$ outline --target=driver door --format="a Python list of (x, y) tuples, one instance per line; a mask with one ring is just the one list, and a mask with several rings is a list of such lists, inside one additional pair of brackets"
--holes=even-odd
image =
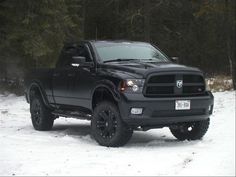
[(71, 69), (67, 71), (68, 92), (67, 93), (70, 100), (70, 105), (72, 105), (76, 106), (90, 109), (91, 107), (91, 97), (92, 87), (93, 89), (95, 84), (96, 78), (95, 67), (92, 56), (90, 52), (89, 48), (86, 44), (84, 45), (80, 45), (78, 46), (76, 51), (77, 51), (76, 55), (71, 57), (78, 58), (85, 58), (85, 59), (84, 63), (77, 64), (73, 63), (73, 59), (72, 60), (70, 64)]

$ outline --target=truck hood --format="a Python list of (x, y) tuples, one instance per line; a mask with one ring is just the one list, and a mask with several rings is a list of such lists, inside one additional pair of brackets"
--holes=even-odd
[(160, 63), (148, 62), (113, 62), (111, 63), (101, 64), (100, 66), (102, 70), (112, 74), (115, 74), (120, 76), (123, 78), (146, 78), (147, 76), (148, 75), (152, 73), (167, 72), (193, 72), (202, 73), (198, 68), (190, 67), (183, 65), (176, 64), (171, 62), (164, 62)]

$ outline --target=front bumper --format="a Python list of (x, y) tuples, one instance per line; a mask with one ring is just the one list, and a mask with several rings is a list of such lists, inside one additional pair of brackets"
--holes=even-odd
[[(145, 97), (141, 94), (125, 94), (121, 96), (121, 100), (118, 104), (120, 111), (121, 116), (124, 122), (126, 122), (128, 125), (137, 127), (140, 126), (164, 126), (184, 122), (196, 121), (208, 119), (211, 114), (213, 110), (214, 98), (211, 92), (207, 92), (205, 96), (183, 97), (179, 97), (157, 98), (149, 98)], [(191, 106), (190, 110), (175, 110), (175, 100), (191, 100)], [(143, 108), (143, 113), (140, 115), (134, 115), (130, 113), (131, 108)]]

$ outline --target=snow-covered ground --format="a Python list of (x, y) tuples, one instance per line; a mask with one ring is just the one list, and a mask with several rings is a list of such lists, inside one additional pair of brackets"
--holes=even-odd
[(135, 132), (132, 139), (126, 146), (119, 148), (108, 148), (99, 146), (90, 136), (90, 123), (87, 121), (60, 118), (56, 120), (52, 131), (46, 132), (42, 132), (36, 131), (32, 128), (29, 111), (29, 106), (23, 97), (17, 97), (13, 95), (4, 96), (0, 94), (0, 176), (5, 175), (108, 175), (206, 175), (230, 175), (235, 176), (235, 91), (227, 92), (215, 93), (215, 107), (211, 122), (210, 128), (203, 140), (191, 142), (186, 141), (182, 142), (177, 141), (170, 133), (167, 128), (161, 129), (151, 130), (147, 132)]

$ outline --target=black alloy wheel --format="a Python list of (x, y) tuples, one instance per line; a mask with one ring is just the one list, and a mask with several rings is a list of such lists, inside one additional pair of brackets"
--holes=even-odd
[(110, 102), (100, 102), (96, 107), (94, 111), (93, 118), (91, 124), (92, 132), (93, 136), (98, 143), (103, 146), (111, 147), (115, 147), (122, 146), (127, 143), (132, 136), (133, 132), (133, 130), (126, 125), (122, 120), (120, 116), (120, 114), (117, 107), (114, 103)]
[(40, 103), (38, 99), (34, 99), (32, 103), (32, 109), (31, 113), (32, 119), (33, 119), (36, 126), (39, 126), (41, 119), (42, 114), (41, 116), (42, 109)]
[(115, 135), (117, 126), (117, 122), (116, 117), (112, 111), (108, 109), (106, 110), (107, 109), (103, 110), (98, 114), (98, 118), (96, 122), (97, 126), (97, 128), (99, 131), (102, 137), (106, 139), (108, 138), (111, 139)]

